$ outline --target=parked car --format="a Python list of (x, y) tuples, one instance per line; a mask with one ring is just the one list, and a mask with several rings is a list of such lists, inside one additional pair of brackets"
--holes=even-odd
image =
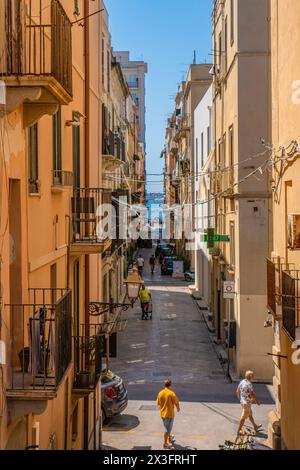
[(126, 409), (128, 402), (128, 394), (122, 379), (111, 371), (103, 371), (101, 378), (101, 397), (102, 419), (103, 423), (110, 418), (119, 414)]
[(175, 259), (174, 257), (170, 257), (168, 256), (164, 258), (161, 267), (161, 274), (164, 275), (172, 275), (173, 273), (173, 263)]
[(186, 273), (185, 271), (184, 278), (185, 276), (185, 281), (190, 282), (195, 280), (195, 274), (196, 273), (192, 272), (187, 271)]

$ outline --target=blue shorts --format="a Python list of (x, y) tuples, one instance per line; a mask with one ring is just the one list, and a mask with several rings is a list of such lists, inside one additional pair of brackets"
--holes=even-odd
[(174, 424), (174, 418), (162, 418), (163, 423), (165, 430), (165, 432), (169, 433), (170, 435)]

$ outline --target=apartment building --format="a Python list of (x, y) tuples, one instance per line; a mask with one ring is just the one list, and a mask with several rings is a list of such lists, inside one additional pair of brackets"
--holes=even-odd
[[(300, 66), (297, 57), (300, 46), (299, 22), (300, 18), (300, 6), (298, 1), (289, 0), (284, 4), (277, 0), (271, 0), (271, 5), (272, 97), (272, 128), (273, 168), (272, 182), (273, 196), (273, 252), (267, 261), (268, 283), (268, 309), (274, 332), (273, 349), (274, 376), (273, 380), (276, 408), (270, 415), (269, 440), (274, 449), (298, 450), (300, 446), (300, 413), (299, 396), (300, 376), (299, 353), (300, 327), (299, 304), (299, 271), (300, 267), (299, 238), (299, 180), (300, 176), (299, 155), (299, 120), (300, 116), (299, 81)], [(286, 45), (292, 42), (292, 47), (287, 55)]]
[[(211, 68), (211, 64), (192, 64), (189, 68), (187, 75), (186, 81), (180, 83), (175, 99), (175, 109), (171, 117), (168, 121), (166, 132), (166, 144), (165, 148), (166, 168), (166, 176), (168, 183), (166, 190), (174, 193), (172, 199), (178, 200), (179, 203), (186, 206), (190, 205), (190, 217), (186, 217), (187, 223), (181, 237), (176, 240), (177, 254), (181, 257), (185, 259), (185, 267), (194, 269), (195, 263), (194, 236), (193, 238), (195, 207), (195, 181), (193, 170), (195, 163), (194, 131), (195, 127), (194, 116), (194, 112), (197, 106), (207, 91), (212, 82), (212, 77), (209, 72)], [(191, 224), (187, 221), (190, 220)]]
[[(116, 185), (106, 186), (107, 166), (109, 160), (117, 173), (127, 157), (126, 152), (129, 128), (126, 119), (127, 100), (131, 99), (120, 66), (114, 62), (104, 40), (109, 37), (107, 12), (102, 1), (26, 0), (11, 2), (0, 0), (0, 56), (1, 91), (0, 104), (0, 297), (0, 337), (1, 353), (0, 376), (0, 449), (99, 449), (101, 437), (101, 397), (100, 378), (102, 367), (103, 334), (106, 318), (101, 313), (100, 302), (111, 300), (108, 294), (111, 286), (105, 268), (106, 253), (118, 248), (118, 240), (112, 240), (103, 233), (98, 209), (105, 203), (111, 202)], [(111, 85), (115, 112), (110, 130), (114, 130), (112, 158), (108, 158), (111, 144), (110, 134), (103, 134), (107, 124), (104, 108)], [(123, 280), (123, 267), (117, 258), (112, 260), (113, 271), (117, 273), (115, 299), (119, 298)], [(143, 149), (138, 148), (137, 137), (138, 128), (134, 128), (132, 145), (143, 162)]]
[(204, 238), (207, 233), (207, 229), (214, 226), (214, 202), (210, 192), (210, 179), (209, 175), (213, 168), (214, 150), (212, 146), (213, 126), (212, 104), (213, 86), (211, 85), (196, 108), (194, 114), (194, 121), (195, 125), (194, 136), (195, 155), (193, 171), (194, 179), (195, 220), (195, 293), (203, 299), (210, 306), (211, 280), (211, 258), (210, 253)]
[(139, 140), (144, 146), (144, 150), (146, 150), (146, 104), (145, 106), (146, 89), (145, 85), (146, 75), (148, 71), (148, 65), (143, 61), (132, 61), (130, 58), (130, 51), (114, 51), (113, 53), (117, 60), (121, 65), (125, 77), (134, 100), (137, 107), (137, 120), (139, 127)]
[[(254, 370), (257, 379), (270, 379), (272, 375), (272, 361), (268, 354), (271, 350), (272, 336), (270, 329), (264, 327), (267, 282), (265, 265), (263, 261), (271, 252), (272, 243), (272, 225), (270, 217), (272, 205), (269, 177), (269, 173), (265, 165), (270, 157), (269, 143), (271, 139), (270, 63), (270, 46), (269, 42), (270, 24), (270, 15), (269, 0), (255, 0), (248, 2), (241, 0), (215, 0), (212, 19), (214, 56), (214, 79), (213, 108), (215, 136), (215, 167), (218, 171), (212, 179), (211, 192), (215, 197), (215, 233), (229, 235), (230, 241), (217, 244), (213, 253), (212, 307), (218, 340), (230, 347), (230, 358), (238, 376), (242, 376), (247, 368)], [(233, 281), (235, 285), (235, 298), (224, 298), (224, 281)]]

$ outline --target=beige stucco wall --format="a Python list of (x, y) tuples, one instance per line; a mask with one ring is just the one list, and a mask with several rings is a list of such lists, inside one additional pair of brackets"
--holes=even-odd
[[(223, 33), (222, 64), (220, 77), (215, 76), (215, 89), (217, 93), (214, 99), (216, 162), (219, 162), (219, 144), (225, 134), (225, 166), (229, 166), (229, 129), (233, 124), (234, 134), (233, 150), (234, 164), (234, 182), (239, 181), (266, 160), (267, 156), (263, 155), (243, 164), (238, 163), (265, 150), (261, 143), (261, 136), (269, 143), (270, 137), (270, 83), (268, 29), (268, 1), (245, 2), (237, 0), (234, 3), (234, 42), (230, 39), (231, 2), (225, 2), (223, 8), (220, 1), (218, 11), (213, 22), (213, 42), (216, 48), (215, 62), (218, 67), (219, 43), (219, 33)], [(230, 318), (237, 320), (237, 348), (233, 355), (237, 375), (242, 376), (245, 370), (251, 368), (259, 379), (272, 379), (272, 360), (267, 356), (272, 344), (272, 333), (262, 327), (265, 319), (266, 289), (265, 258), (271, 252), (269, 211), (271, 207), (268, 194), (268, 172), (261, 177), (248, 179), (233, 188), (235, 195), (233, 199), (221, 198), (215, 201), (216, 228), (218, 233), (230, 234), (230, 223), (234, 222), (234, 242), (219, 244), (227, 264), (231, 263), (231, 250), (235, 251), (235, 272), (234, 276), (225, 271), (225, 280), (236, 280), (235, 306)], [(217, 310), (217, 295), (216, 284), (222, 290), (222, 282), (220, 278), (220, 267), (214, 267), (213, 306)], [(229, 303), (221, 300), (221, 322), (229, 316)], [(227, 68), (224, 67), (225, 59), (224, 31), (226, 19), (228, 28), (227, 57)], [(228, 189), (230, 183), (225, 179), (222, 184), (222, 190)], [(226, 334), (221, 331), (222, 340)]]

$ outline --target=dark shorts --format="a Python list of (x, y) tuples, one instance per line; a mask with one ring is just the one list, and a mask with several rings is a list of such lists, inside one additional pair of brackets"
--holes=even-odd
[(166, 432), (170, 434), (171, 434), (174, 423), (174, 418), (162, 418), (163, 424), (165, 429), (165, 433)]

